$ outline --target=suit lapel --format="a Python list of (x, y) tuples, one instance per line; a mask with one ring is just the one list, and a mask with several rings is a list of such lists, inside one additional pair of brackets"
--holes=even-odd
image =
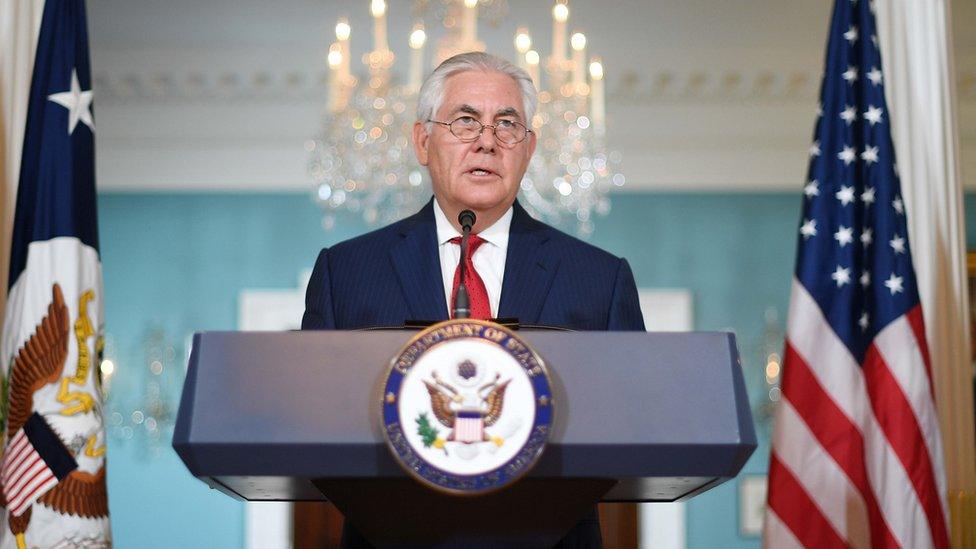
[(448, 315), (441, 272), (432, 199), (421, 211), (406, 220), (400, 232), (401, 239), (390, 251), (392, 264), (397, 274), (412, 320), (446, 320)]
[(559, 264), (559, 260), (551, 246), (546, 245), (550, 237), (551, 228), (533, 219), (516, 200), (514, 204), (498, 317), (503, 318), (517, 318), (522, 324), (533, 324), (537, 323), (552, 281)]

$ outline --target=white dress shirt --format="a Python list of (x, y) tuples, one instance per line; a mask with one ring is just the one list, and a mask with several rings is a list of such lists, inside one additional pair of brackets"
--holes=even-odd
[[(489, 227), (477, 234), (486, 241), (477, 249), (472, 257), (475, 269), (485, 284), (493, 317), (497, 317), (505, 267), (510, 227), (514, 209), (510, 207), (502, 217)], [(451, 243), (450, 239), (462, 236), (450, 222), (435, 198), (434, 207), (440, 262), (449, 317), (451, 308), (451, 296), (453, 291), (454, 275), (460, 260), (460, 245)]]

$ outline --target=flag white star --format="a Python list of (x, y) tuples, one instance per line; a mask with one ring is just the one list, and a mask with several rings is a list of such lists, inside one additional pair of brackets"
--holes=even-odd
[(804, 220), (804, 222), (800, 229), (800, 233), (806, 241), (808, 239), (811, 237), (816, 236), (817, 232), (815, 219), (810, 219), (808, 220)]
[(816, 112), (818, 118), (822, 116), (823, 112), (822, 103), (818, 103), (817, 107)]
[(861, 199), (867, 206), (875, 202), (875, 189), (872, 187), (867, 187), (861, 195)]
[(869, 317), (867, 312), (863, 312), (858, 321), (858, 325), (861, 327), (862, 331), (866, 331), (869, 325)]
[(840, 117), (842, 119), (849, 125), (857, 118), (857, 112), (856, 107), (851, 105), (847, 105), (843, 111), (841, 112)]
[(853, 147), (845, 146), (843, 150), (838, 154), (838, 158), (844, 161), (845, 165), (850, 165), (855, 159), (856, 155), (856, 151)]
[(890, 245), (896, 254), (905, 253), (905, 239), (895, 234), (894, 238), (889, 242)]
[(896, 197), (891, 204), (898, 214), (904, 214), (904, 205), (902, 200), (900, 197)]
[(878, 147), (867, 146), (865, 150), (860, 155), (861, 159), (868, 165), (878, 161)]
[(855, 201), (855, 191), (853, 186), (842, 186), (840, 190), (836, 194), (835, 192), (835, 197), (843, 203), (841, 204), (845, 206)]
[(874, 85), (879, 85), (882, 80), (882, 72), (876, 67), (872, 67), (871, 71), (865, 74), (869, 80)]
[(821, 152), (819, 144), (819, 141), (814, 141), (808, 150), (810, 157), (820, 156)]
[(846, 40), (852, 44), (857, 40), (858, 36), (858, 31), (856, 26), (850, 26), (848, 31), (843, 35)]
[(803, 189), (804, 194), (809, 198), (811, 198), (815, 196), (819, 196), (819, 182), (816, 180), (811, 180)]
[(68, 128), (68, 134), (71, 135), (76, 127), (79, 121), (83, 123), (89, 127), (91, 131), (94, 131), (91, 107), (93, 96), (92, 90), (82, 91), (77, 76), (77, 71), (73, 68), (71, 78), (70, 91), (55, 93), (48, 96), (49, 100), (68, 109), (69, 113)]
[(860, 241), (865, 248), (873, 242), (873, 230), (870, 228), (866, 228), (860, 236)]
[(850, 268), (843, 268), (838, 265), (835, 271), (831, 274), (831, 278), (837, 283), (837, 287), (840, 288), (845, 284), (850, 282)]
[(881, 122), (883, 111), (880, 107), (876, 107), (872, 105), (869, 105), (869, 109), (863, 113), (864, 119), (868, 121), (872, 126), (877, 123)]
[(853, 232), (852, 228), (841, 225), (838, 230), (834, 235), (834, 237), (842, 248), (853, 241)]
[(853, 66), (848, 66), (847, 70), (842, 74), (842, 78), (850, 84), (853, 84), (857, 80), (858, 76), (858, 71), (857, 67)]
[(866, 270), (862, 272), (862, 273), (859, 280), (862, 287), (866, 288), (870, 283), (870, 272)]
[(893, 272), (890, 277), (883, 283), (890, 291), (892, 296), (903, 291), (903, 278), (896, 276)]

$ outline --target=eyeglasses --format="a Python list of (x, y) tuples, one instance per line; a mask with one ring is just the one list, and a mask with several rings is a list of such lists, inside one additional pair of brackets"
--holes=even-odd
[(496, 139), (500, 142), (507, 145), (513, 145), (524, 141), (532, 131), (523, 124), (513, 120), (501, 119), (495, 124), (483, 124), (475, 118), (470, 116), (462, 116), (451, 122), (444, 122), (428, 119), (427, 121), (448, 127), (453, 135), (463, 142), (471, 142), (477, 140), (486, 128), (491, 128)]

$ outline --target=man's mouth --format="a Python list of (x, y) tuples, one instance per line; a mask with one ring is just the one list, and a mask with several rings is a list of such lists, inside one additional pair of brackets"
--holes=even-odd
[(497, 175), (496, 173), (488, 169), (484, 168), (475, 168), (468, 171), (468, 173), (477, 176), (484, 176)]

